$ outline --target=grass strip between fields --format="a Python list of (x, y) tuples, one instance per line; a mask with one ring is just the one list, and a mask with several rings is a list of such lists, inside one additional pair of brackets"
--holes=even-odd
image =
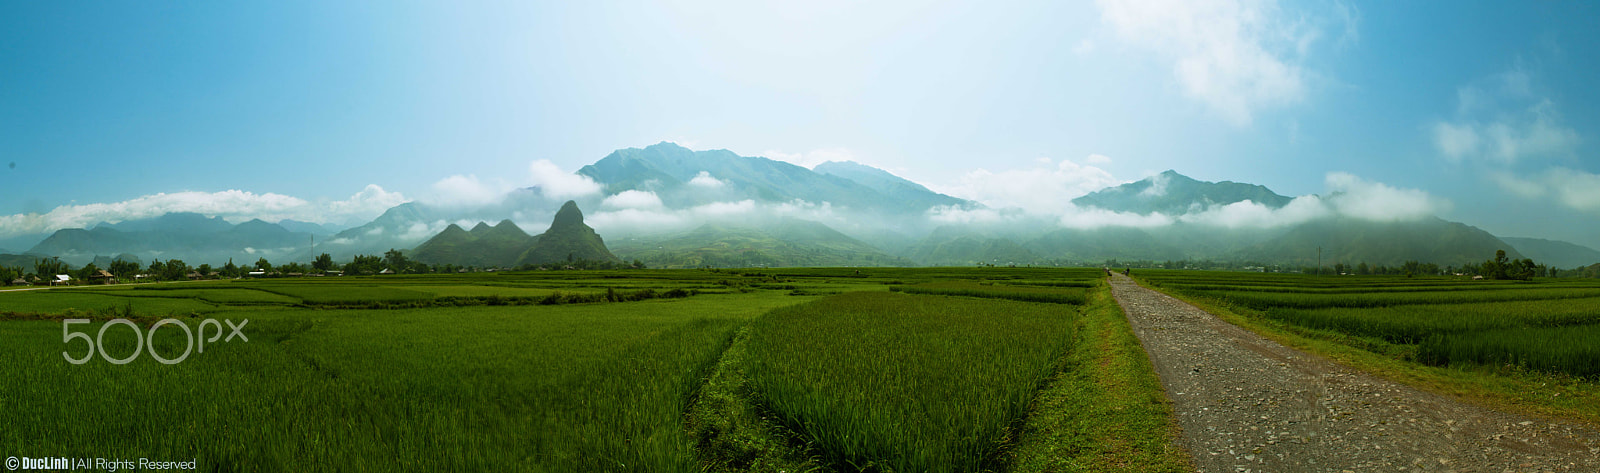
[(754, 393), (745, 370), (748, 353), (749, 326), (739, 331), (696, 396), (686, 416), (686, 427), (696, 446), (702, 469), (711, 472), (796, 472), (822, 470), (821, 462), (796, 435), (776, 422), (774, 415), (752, 401)]
[(1513, 367), (1478, 366), (1462, 365), (1446, 367), (1430, 366), (1407, 360), (1403, 355), (1387, 350), (1371, 351), (1360, 346), (1373, 345), (1371, 340), (1324, 330), (1308, 329), (1255, 314), (1248, 309), (1236, 307), (1217, 300), (1162, 289), (1139, 278), (1134, 278), (1140, 285), (1188, 302), (1229, 322), (1290, 347), (1306, 351), (1417, 389), (1448, 396), (1476, 405), (1520, 414), (1576, 420), (1600, 425), (1600, 411), (1593, 406), (1600, 405), (1600, 383), (1572, 376), (1527, 371)]
[(1177, 442), (1179, 435), (1170, 403), (1140, 342), (1105, 285), (1089, 292), (1089, 301), (1080, 320), (1079, 342), (1071, 348), (1063, 368), (1035, 398), (1020, 436), (1006, 452), (1013, 472), (1047, 471), (1056, 472), (1081, 471), (1170, 472), (1193, 471), (1188, 454)]

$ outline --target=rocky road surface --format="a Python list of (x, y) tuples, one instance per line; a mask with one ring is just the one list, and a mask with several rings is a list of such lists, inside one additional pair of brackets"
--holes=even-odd
[(1146, 288), (1119, 274), (1112, 279), (1113, 292), (1150, 357), (1171, 401), (1187, 447), (1199, 472), (1525, 472), (1563, 471), (1600, 472), (1600, 432), (1583, 424), (1524, 417), (1471, 406), (1356, 371), (1326, 359), (1291, 349), (1225, 322), (1185, 302)]

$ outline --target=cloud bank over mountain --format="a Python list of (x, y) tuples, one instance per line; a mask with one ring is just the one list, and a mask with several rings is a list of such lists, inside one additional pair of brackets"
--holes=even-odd
[(401, 193), (387, 191), (377, 184), (371, 184), (344, 200), (317, 202), (271, 192), (261, 194), (240, 190), (229, 190), (217, 192), (183, 192), (154, 194), (119, 202), (65, 205), (42, 214), (20, 214), (0, 216), (0, 237), (44, 233), (67, 228), (82, 228), (103, 222), (113, 223), (155, 217), (170, 213), (191, 212), (225, 219), (232, 222), (241, 222), (253, 219), (276, 221), (287, 219), (316, 223), (358, 223), (372, 218), (390, 208), (408, 201)]

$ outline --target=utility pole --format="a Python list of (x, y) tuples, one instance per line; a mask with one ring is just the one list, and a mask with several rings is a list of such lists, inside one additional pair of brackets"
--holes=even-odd
[(1320, 272), (1322, 260), (1321, 253), (1323, 249), (1319, 246), (1317, 250), (1318, 257), (1317, 258), (1318, 263), (1317, 266), (1317, 275), (1320, 276)]

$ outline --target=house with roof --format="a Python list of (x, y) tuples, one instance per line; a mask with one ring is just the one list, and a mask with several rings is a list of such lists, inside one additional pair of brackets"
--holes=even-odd
[(62, 274), (57, 274), (48, 284), (52, 286), (63, 285), (70, 285), (71, 279), (70, 275)]
[(103, 270), (98, 270), (90, 276), (91, 281), (100, 284), (115, 284), (118, 282), (115, 276), (107, 271), (102, 269)]

